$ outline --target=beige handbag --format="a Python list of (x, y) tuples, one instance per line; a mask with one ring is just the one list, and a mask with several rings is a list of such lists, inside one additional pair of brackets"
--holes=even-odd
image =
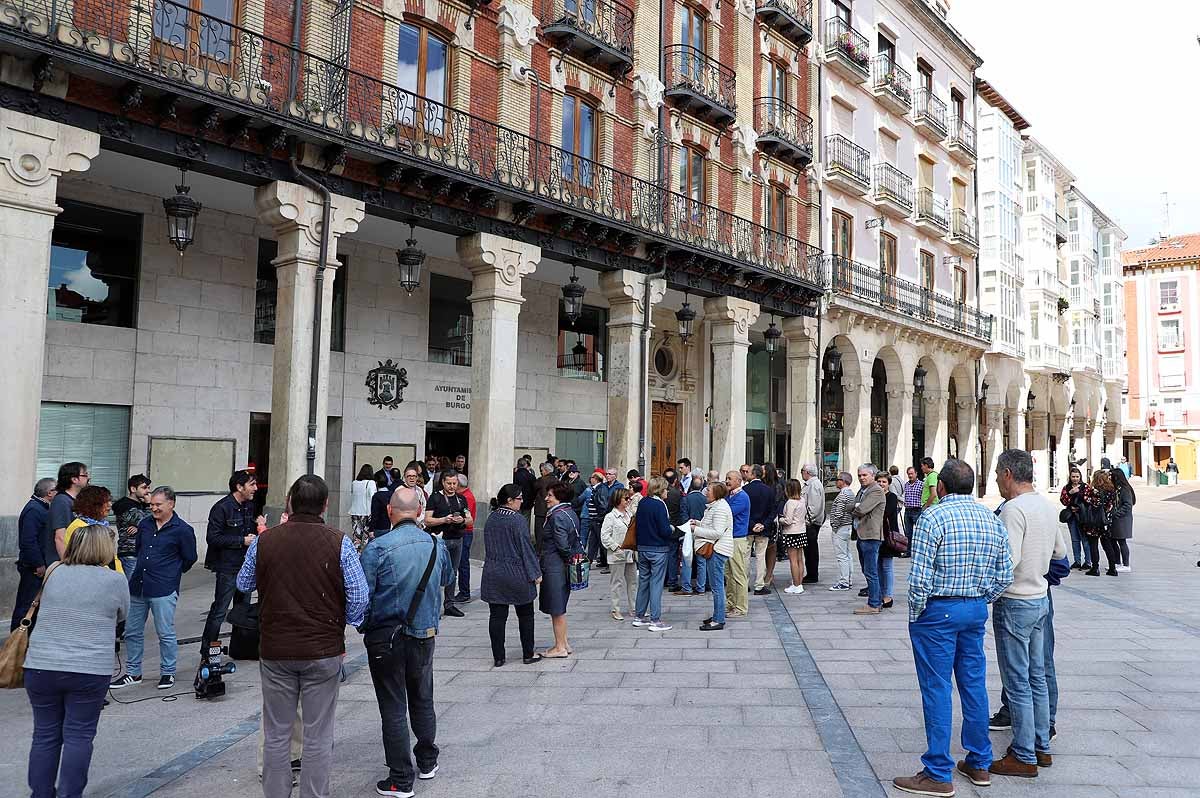
[(0, 649), (0, 689), (18, 689), (23, 687), (23, 672), (29, 641), (29, 635), (37, 614), (43, 589), (51, 573), (60, 563), (56, 562), (44, 573), (42, 590), (40, 589), (31, 606), (17, 627), (9, 636)]

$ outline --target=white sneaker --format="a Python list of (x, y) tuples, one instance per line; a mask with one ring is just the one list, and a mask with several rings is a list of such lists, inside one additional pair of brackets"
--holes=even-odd
[(784, 589), (784, 592), (796, 595), (804, 593), (805, 591), (802, 585), (793, 585)]
[(433, 779), (436, 775), (439, 769), (439, 765), (435, 764), (431, 770), (427, 772), (418, 772), (418, 778), (422, 780), (428, 780)]
[(851, 589), (851, 585), (846, 583), (837, 583), (829, 588), (830, 591), (847, 591)]
[(642, 618), (637, 617), (630, 623), (634, 627), (639, 628), (651, 625), (651, 621)]
[(652, 622), (649, 627), (649, 631), (654, 632), (666, 632), (672, 630), (673, 626), (660, 622)]
[(1131, 571), (1131, 567), (1124, 565), (1115, 565), (1115, 570), (1119, 572), (1127, 572)]

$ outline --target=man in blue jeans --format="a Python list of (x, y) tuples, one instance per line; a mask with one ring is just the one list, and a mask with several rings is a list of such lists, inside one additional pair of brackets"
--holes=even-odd
[(991, 764), (990, 771), (994, 774), (1030, 778), (1038, 776), (1038, 768), (1051, 766), (1049, 697), (1045, 666), (1045, 635), (1048, 612), (1048, 586), (1045, 575), (1052, 561), (1067, 556), (1066, 531), (1055, 509), (1046, 498), (1034, 491), (1032, 457), (1024, 450), (1010, 449), (999, 454), (996, 467), (997, 486), (1005, 501), (1000, 510), (1000, 518), (1008, 532), (1012, 560), (1014, 564), (1013, 582), (996, 601), (992, 612), (998, 662), (1011, 717), (1013, 742), (1005, 756)]
[(936, 489), (940, 501), (923, 511), (912, 540), (912, 566), (908, 577), (909, 629), (922, 701), (928, 751), (922, 756), (923, 769), (914, 776), (893, 778), (893, 786), (904, 792), (936, 796), (954, 796), (953, 763), (949, 750), (952, 725), (952, 678), (957, 681), (963, 716), (961, 743), (967, 753), (964, 761), (957, 762), (957, 769), (975, 785), (990, 785), (991, 745), (988, 733), (988, 704), (984, 640), (989, 603), (995, 600), (1014, 580), (1007, 534), (998, 517), (971, 496), (976, 481), (972, 468), (961, 460), (949, 459), (939, 473)]
[(661, 621), (661, 605), (668, 559), (675, 552), (676, 546), (664, 497), (667, 491), (667, 483), (662, 477), (654, 477), (648, 482), (648, 496), (639, 502), (636, 513), (636, 531), (638, 562), (638, 582), (635, 615), (632, 625), (636, 627), (648, 627), (650, 631), (663, 632), (671, 630), (672, 626)]
[(160, 486), (150, 494), (150, 516), (138, 524), (137, 543), (137, 560), (133, 574), (129, 577), (130, 604), (125, 633), (127, 652), (127, 673), (110, 684), (110, 688), (115, 689), (141, 683), (144, 645), (144, 629), (148, 614), (152, 614), (160, 650), (160, 677), (157, 689), (168, 689), (174, 687), (177, 659), (177, 640), (174, 618), (182, 575), (198, 560), (194, 529), (174, 513), (176, 494), (170, 486)]

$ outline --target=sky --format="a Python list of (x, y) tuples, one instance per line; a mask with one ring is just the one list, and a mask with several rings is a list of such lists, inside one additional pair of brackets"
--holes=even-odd
[[(1174, 235), (1200, 231), (1200, 23), (1200, 0), (1142, 0), (1132, 3), (1109, 0), (952, 0), (949, 19), (985, 61), (979, 72), (1032, 124), (1026, 132), (1044, 143), (1075, 176), (1077, 187), (1128, 233), (1125, 249), (1141, 248), (1162, 231)], [(1169, 195), (1170, 229), (1164, 231), (1164, 191)]]

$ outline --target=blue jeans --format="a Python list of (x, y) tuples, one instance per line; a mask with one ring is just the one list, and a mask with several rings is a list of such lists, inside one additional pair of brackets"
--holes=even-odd
[(1087, 542), (1083, 534), (1080, 529), (1076, 518), (1072, 515), (1067, 523), (1070, 533), (1073, 559), (1073, 563), (1082, 563), (1090, 567), (1092, 563), (1091, 553)]
[(669, 551), (666, 566), (666, 584), (673, 588), (681, 585), (681, 568), (680, 563), (681, 541), (676, 543)]
[(878, 608), (882, 603), (879, 570), (880, 559), (879, 552), (882, 544), (882, 540), (857, 540), (858, 550), (860, 555), (862, 570), (867, 581), (868, 593), (868, 606)]
[(447, 538), (443, 537), (443, 541), (450, 559), (454, 580), (444, 588), (444, 597), (442, 609), (443, 613), (454, 604), (455, 594), (459, 568), (463, 549), (463, 538)]
[(937, 782), (951, 782), (954, 763), (949, 751), (952, 726), (952, 678), (957, 683), (963, 715), (961, 743), (966, 752), (966, 763), (973, 768), (987, 770), (993, 760), (988, 728), (988, 703), (984, 641), (988, 610), (984, 599), (941, 599), (931, 598), (921, 616), (908, 625), (922, 700), (927, 749), (921, 760), (926, 772)]
[(126, 626), (125, 639), (127, 650), (127, 672), (134, 676), (141, 676), (144, 647), (144, 630), (148, 613), (152, 614), (160, 649), (160, 675), (175, 675), (177, 659), (177, 640), (174, 619), (179, 593), (173, 593), (167, 596), (151, 598), (131, 596)]
[(880, 596), (892, 598), (894, 586), (894, 577), (893, 558), (889, 556), (879, 556), (879, 570)]
[(1044, 665), (1044, 626), (1048, 608), (1046, 597), (1027, 600), (1002, 597), (996, 600), (993, 609), (993, 623), (999, 669), (1009, 705), (1013, 735), (1012, 749), (1015, 757), (1024, 763), (1036, 764), (1035, 751), (1049, 752), (1049, 700)]
[(706, 590), (708, 582), (708, 572), (710, 560), (706, 560), (699, 555), (693, 552), (692, 559), (692, 564), (695, 574), (692, 584), (692, 591), (698, 593), (702, 593)]
[(667, 563), (673, 549), (669, 547), (655, 546), (638, 546), (638, 584), (635, 614), (637, 618), (644, 619), (648, 617), (651, 621), (658, 622), (661, 618), (661, 607)]
[[(1054, 659), (1055, 637), (1053, 622), (1054, 614), (1052, 591), (1047, 592), (1047, 612), (1043, 628), (1043, 657), (1047, 688), (1049, 708), (1049, 727), (1055, 727), (1058, 700), (1059, 696)], [(1001, 706), (1012, 715), (1006, 689), (1002, 688), (1001, 695)]]
[(462, 541), (462, 546), (457, 575), (457, 597), (463, 599), (470, 599), (470, 552), (473, 539), (473, 532), (465, 532)]
[(25, 669), (24, 684), (33, 711), (34, 727), (29, 757), (28, 782), (33, 798), (80, 798), (86, 788), (95, 734), (109, 680), (109, 676), (33, 669)]
[(713, 623), (724, 623), (726, 618), (725, 573), (725, 569), (728, 557), (715, 552), (706, 562), (707, 580), (708, 585), (711, 589), (713, 600)]

